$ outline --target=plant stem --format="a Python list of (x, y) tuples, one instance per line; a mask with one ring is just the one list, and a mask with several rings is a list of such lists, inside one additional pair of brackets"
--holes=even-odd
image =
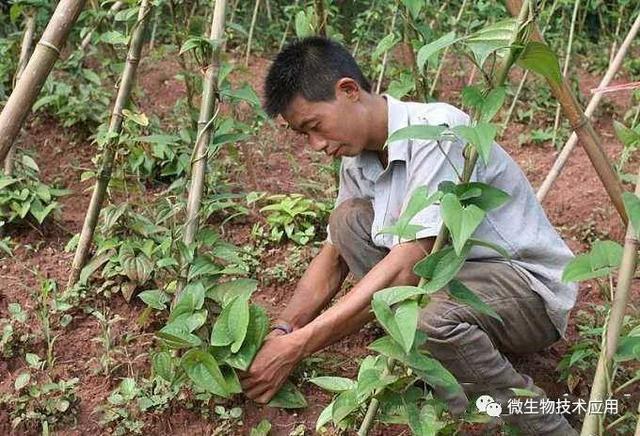
[[(566, 51), (564, 64), (563, 69), (563, 75), (566, 79), (570, 63), (573, 42), (575, 26), (579, 8), (580, 0), (574, 0), (574, 7), (571, 22), (569, 36)], [(557, 134), (559, 126), (560, 120), (560, 112), (561, 108), (559, 102), (556, 106), (556, 110), (554, 124), (552, 139), (552, 147), (555, 148), (556, 144)]]
[[(586, 124), (582, 129), (588, 132), (574, 132), (564, 146), (561, 151), (548, 174), (538, 190), (536, 194), (538, 200), (542, 202), (548, 193), (551, 187), (561, 172), (579, 138), (581, 139), (589, 134), (587, 127)], [(620, 47), (613, 61), (610, 65), (598, 87), (607, 87), (621, 66), (632, 42), (640, 29), (640, 12)], [(589, 118), (592, 116), (599, 104), (602, 97), (602, 93), (596, 93), (590, 100), (584, 113), (584, 117)], [(607, 190), (613, 201), (615, 193), (619, 190), (619, 201), (614, 203), (619, 212), (621, 211), (619, 203), (621, 203), (621, 189), (613, 187)], [(624, 222), (626, 222), (626, 213), (621, 213)], [(620, 185), (614, 173), (615, 184)], [(580, 115), (577, 112), (573, 117), (579, 119)], [(599, 175), (604, 184), (604, 177)], [(584, 149), (589, 153), (587, 147)], [(610, 174), (607, 180), (611, 179)], [(604, 172), (608, 172), (605, 167)]]
[[(101, 25), (105, 18), (106, 17), (101, 17), (95, 25), (93, 29), (88, 32), (83, 39), (80, 46), (80, 51), (84, 52), (87, 48), (91, 42), (91, 39), (97, 28)], [(121, 9), (124, 4), (122, 1), (115, 1), (109, 9), (108, 14), (107, 12), (107, 17), (111, 17), (120, 9)]]
[(149, 0), (141, 0), (136, 27), (133, 32), (125, 66), (122, 74), (122, 78), (111, 116), (109, 127), (110, 138), (105, 146), (100, 172), (96, 181), (89, 206), (84, 221), (83, 226), (75, 253), (68, 281), (67, 288), (72, 287), (78, 280), (82, 269), (86, 263), (100, 212), (110, 180), (119, 135), (122, 129), (123, 117), (123, 111), (129, 101), (134, 84), (144, 41), (144, 34), (150, 11), (151, 5)]

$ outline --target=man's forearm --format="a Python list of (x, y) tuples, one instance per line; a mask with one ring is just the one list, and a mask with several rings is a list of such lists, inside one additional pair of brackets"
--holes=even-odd
[(433, 242), (431, 239), (394, 249), (380, 262), (346, 295), (337, 303), (300, 330), (292, 334), (300, 336), (305, 349), (304, 354), (309, 355), (362, 328), (373, 316), (370, 312), (370, 303), (374, 293), (387, 287), (403, 285), (416, 285), (420, 279), (412, 272), (413, 265), (422, 258), (429, 249)]
[(295, 329), (305, 326), (318, 315), (323, 308), (327, 305), (340, 289), (342, 284), (348, 273), (348, 267), (332, 244), (325, 244), (318, 255), (313, 259), (305, 273), (298, 283), (294, 294), (287, 306), (278, 319), (288, 323)]

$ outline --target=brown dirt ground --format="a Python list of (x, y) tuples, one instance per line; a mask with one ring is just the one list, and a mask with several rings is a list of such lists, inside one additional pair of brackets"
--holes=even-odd
[[(0, 260), (0, 317), (6, 317), (9, 302), (18, 302), (29, 311), (34, 305), (31, 295), (39, 286), (39, 275), (53, 279), (62, 287), (66, 282), (72, 255), (63, 251), (70, 236), (80, 230), (89, 198), (89, 182), (79, 182), (81, 172), (92, 167), (91, 160), (95, 152), (94, 146), (79, 132), (63, 128), (45, 115), (30, 119), (21, 141), (22, 146), (36, 151), (44, 180), (50, 183), (56, 181), (73, 190), (73, 194), (63, 199), (63, 210), (56, 223), (48, 223), (37, 231), (28, 227), (11, 229), (10, 237), (19, 244), (14, 257)], [(60, 330), (55, 348), (56, 362), (52, 378), (80, 377), (77, 424), (55, 429), (61, 435), (106, 434), (94, 412), (125, 375), (143, 376), (148, 366), (146, 355), (152, 343), (151, 329), (139, 326), (137, 320), (145, 306), (139, 301), (127, 304), (117, 295), (108, 302), (111, 315), (119, 314), (124, 321), (116, 325), (114, 335), (117, 343), (123, 344), (125, 333), (134, 338), (125, 345), (130, 360), (108, 378), (94, 373), (101, 351), (99, 345), (91, 340), (101, 332), (97, 321), (90, 315), (78, 313), (68, 327)], [(583, 149), (578, 147), (544, 204), (549, 218), (576, 253), (585, 249), (585, 236), (599, 235), (622, 242), (623, 228)], [(235, 175), (245, 191), (260, 190), (275, 193), (300, 192), (303, 181), (318, 180), (325, 184), (331, 181), (326, 174), (319, 174), (316, 164), (328, 164), (328, 159), (304, 148), (301, 138), (277, 124), (265, 127), (259, 136), (238, 146), (243, 166)], [(302, 388), (311, 406), (298, 412), (269, 409), (244, 400), (236, 400), (244, 409), (244, 427), (225, 427), (218, 421), (208, 419), (175, 403), (164, 414), (145, 416), (145, 434), (243, 434), (266, 417), (273, 425), (272, 434), (287, 435), (301, 423), (312, 431), (319, 413), (331, 399), (329, 395), (306, 382)], [(143, 60), (139, 76), (146, 96), (137, 102), (143, 110), (164, 117), (184, 93), (183, 85), (173, 77), (179, 68), (174, 60)], [(556, 365), (577, 335), (574, 316), (568, 329), (569, 341), (557, 343), (542, 353), (512, 358), (516, 368), (529, 374), (553, 399), (567, 390), (565, 384), (557, 381)], [(541, 182), (557, 154), (549, 145), (518, 145), (518, 135), (530, 127), (513, 122), (500, 142), (521, 166), (535, 187)], [(325, 371), (346, 376), (356, 375), (358, 358), (366, 355), (366, 346), (380, 331), (370, 325), (361, 333), (344, 340), (323, 352)], [(256, 301), (274, 315), (284, 307), (295, 286), (293, 280), (287, 284), (262, 286), (256, 294)], [(0, 363), (0, 392), (12, 391), (14, 380), (26, 363), (21, 356)], [(603, 135), (605, 151), (614, 158), (622, 147), (613, 135), (611, 113), (605, 113), (596, 123), (596, 129)], [(466, 76), (452, 74), (443, 76), (440, 99), (455, 103)], [(239, 69), (239, 78), (246, 79), (260, 92), (262, 79), (269, 61), (256, 57), (248, 70)], [(225, 231), (236, 244), (247, 243), (255, 219), (227, 225)], [(590, 282), (581, 286), (576, 312), (603, 301), (598, 289)], [(619, 114), (630, 107), (629, 94), (617, 94), (614, 99), (605, 97)], [(287, 254), (283, 248), (268, 253), (264, 260), (269, 267), (283, 261)], [(585, 95), (597, 82), (598, 78), (580, 74), (580, 88)], [(12, 434), (6, 411), (0, 411), (0, 434)], [(588, 381), (582, 381), (575, 391), (580, 398), (586, 398)], [(378, 434), (398, 434), (398, 429), (379, 427)], [(38, 343), (31, 351), (44, 355), (43, 343)], [(632, 299), (638, 301), (640, 289), (636, 280)], [(38, 429), (27, 429), (24, 433), (38, 433)], [(479, 434), (479, 429), (468, 428), (470, 432)]]

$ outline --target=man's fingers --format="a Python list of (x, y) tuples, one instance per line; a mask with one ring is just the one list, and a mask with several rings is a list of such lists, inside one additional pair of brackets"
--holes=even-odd
[(250, 398), (255, 400), (269, 390), (270, 386), (265, 384), (259, 384), (257, 385), (252, 387), (248, 390), (246, 391), (246, 395)]

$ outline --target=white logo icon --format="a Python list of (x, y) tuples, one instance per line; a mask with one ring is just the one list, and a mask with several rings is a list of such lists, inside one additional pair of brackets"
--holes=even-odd
[(483, 395), (478, 397), (476, 401), (476, 406), (479, 411), (487, 413), (487, 415), (494, 417), (498, 417), (502, 412), (502, 408), (500, 404), (496, 403), (492, 397), (488, 395)]

